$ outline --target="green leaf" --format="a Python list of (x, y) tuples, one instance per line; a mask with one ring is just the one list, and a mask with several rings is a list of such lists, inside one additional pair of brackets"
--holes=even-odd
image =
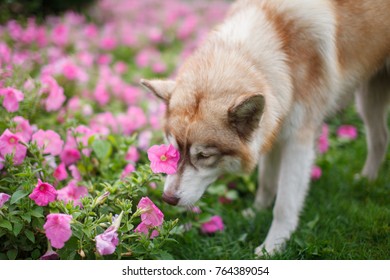
[(37, 207), (35, 208), (31, 211), (30, 212), (31, 216), (33, 216), (37, 218), (39, 218), (44, 217), (43, 212), (43, 208), (41, 207)]
[(169, 253), (165, 251), (161, 251), (157, 256), (158, 259), (163, 260), (174, 260), (174, 257)]
[(112, 151), (112, 146), (109, 141), (103, 140), (95, 140), (92, 144), (92, 148), (98, 158), (101, 160), (105, 159), (109, 157)]
[(19, 190), (15, 192), (14, 192), (12, 196), (11, 195), (10, 203), (11, 205), (15, 203), (24, 197), (28, 195), (28, 193), (23, 190)]
[(29, 230), (25, 230), (25, 232), (24, 232), (27, 238), (33, 243), (35, 243), (35, 237), (33, 232)]
[(235, 190), (230, 190), (226, 193), (225, 197), (231, 200), (237, 200), (239, 196), (237, 191)]
[(31, 221), (31, 215), (28, 213), (23, 213), (25, 214), (21, 214), (21, 218), (27, 222), (30, 223)]
[(12, 249), (7, 251), (7, 256), (9, 260), (15, 260), (17, 256), (18, 251), (16, 249)]
[(18, 236), (23, 227), (23, 224), (21, 223), (14, 223), (13, 232), (15, 236)]
[(2, 227), (8, 229), (10, 231), (12, 231), (12, 227), (11, 223), (7, 220), (0, 220), (0, 227)]

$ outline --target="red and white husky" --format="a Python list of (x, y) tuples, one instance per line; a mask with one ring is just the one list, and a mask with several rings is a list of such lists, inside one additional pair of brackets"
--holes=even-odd
[(275, 199), (272, 224), (264, 243), (255, 250), (260, 256), (264, 249), (271, 254), (280, 249), (298, 225), (300, 212), (308, 189), (311, 169), (315, 155), (315, 142), (325, 117), (336, 110), (349, 95), (355, 93), (358, 109), (366, 125), (368, 154), (362, 174), (371, 179), (376, 178), (379, 167), (385, 156), (388, 142), (388, 131), (386, 122), (387, 106), (390, 100), (390, 0), (242, 0), (233, 4), (225, 21), (214, 29), (203, 44), (180, 68), (175, 81), (141, 80), (142, 84), (167, 103), (165, 130), (168, 141), (180, 150), (181, 156), (177, 174), (167, 176), (162, 199), (173, 205), (190, 205), (200, 199), (208, 185), (224, 172), (251, 172), (259, 162), (259, 186), (255, 200), (255, 207), (259, 209), (269, 207)]

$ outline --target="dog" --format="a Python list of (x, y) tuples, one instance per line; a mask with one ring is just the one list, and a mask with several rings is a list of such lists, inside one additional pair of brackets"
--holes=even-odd
[(142, 85), (166, 102), (167, 108), (164, 129), (167, 140), (180, 151), (181, 157), (176, 174), (167, 176), (162, 199), (172, 205), (189, 206), (199, 200), (207, 187), (225, 172), (252, 172), (259, 165), (259, 186), (256, 194), (254, 206), (258, 209), (268, 208), (274, 203), (273, 220), (265, 240), (255, 251), (256, 255), (273, 254), (282, 250), (285, 243), (298, 226), (300, 214), (309, 186), (311, 168), (315, 158), (315, 144), (325, 118), (336, 111), (343, 100), (355, 93), (357, 107), (366, 127), (368, 153), (362, 175), (374, 180), (385, 157), (388, 142), (387, 109), (390, 99), (390, 0), (242, 0), (233, 3), (224, 21), (212, 30), (205, 41), (180, 67), (175, 80), (140, 80)]

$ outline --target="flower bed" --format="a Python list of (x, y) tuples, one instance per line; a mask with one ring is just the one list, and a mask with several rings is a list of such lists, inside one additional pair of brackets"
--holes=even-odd
[[(152, 144), (162, 142), (160, 127), (165, 108), (161, 103), (138, 86), (139, 77), (168, 77), (204, 36), (209, 27), (221, 19), (226, 9), (224, 1), (202, 1), (190, 2), (149, 0), (145, 1), (103, 1), (98, 2), (85, 16), (69, 12), (60, 17), (50, 17), (41, 25), (31, 18), (23, 22), (10, 21), (0, 28), (0, 259), (37, 259), (152, 258), (166, 258), (165, 244), (172, 242), (171, 234), (178, 220), (164, 220), (164, 214), (159, 210), (161, 190), (156, 190), (162, 178), (150, 169), (146, 151)], [(172, 166), (165, 167), (157, 163), (151, 166), (165, 172), (172, 172)]]

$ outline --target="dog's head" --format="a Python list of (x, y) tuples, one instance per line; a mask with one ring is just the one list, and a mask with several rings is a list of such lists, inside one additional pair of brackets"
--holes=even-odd
[(141, 84), (164, 101), (167, 105), (164, 130), (167, 141), (179, 150), (181, 156), (176, 174), (167, 176), (164, 188), (163, 199), (170, 204), (188, 206), (198, 201), (210, 183), (214, 182), (223, 172), (248, 172), (254, 169), (257, 162), (264, 137), (259, 129), (261, 125), (265, 109), (265, 99), (263, 93), (267, 90), (264, 82), (252, 68), (244, 67), (240, 68), (241, 64), (234, 65), (228, 63), (218, 67), (227, 70), (216, 73), (217, 69), (210, 68), (203, 70), (197, 61), (195, 65), (183, 66), (176, 81), (150, 80), (141, 80)]

